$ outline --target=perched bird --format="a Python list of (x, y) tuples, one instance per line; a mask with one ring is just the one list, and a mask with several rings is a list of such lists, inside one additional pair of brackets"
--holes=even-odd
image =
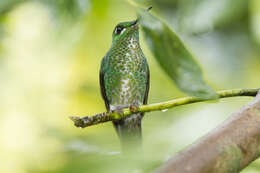
[[(105, 103), (107, 111), (115, 111), (119, 113), (121, 112), (123, 108), (145, 104), (147, 104), (150, 77), (148, 64), (139, 43), (139, 35), (138, 18), (137, 20), (119, 23), (115, 28), (112, 35), (112, 46), (106, 54), (101, 63), (100, 74), (100, 83), (101, 93)], [(141, 121), (144, 114), (142, 113), (137, 113), (113, 122), (114, 126), (121, 141), (123, 148), (130, 144), (140, 145), (141, 139)]]

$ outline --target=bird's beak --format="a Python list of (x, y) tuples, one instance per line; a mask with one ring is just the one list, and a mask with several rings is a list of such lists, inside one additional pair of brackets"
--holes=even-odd
[[(139, 22), (139, 16), (137, 19), (132, 22), (131, 26), (134, 26), (138, 24)], [(152, 6), (151, 6), (146, 10), (149, 11), (152, 9)]]
[(134, 26), (138, 24), (138, 19), (137, 19), (134, 21), (133, 22), (131, 25), (132, 26)]

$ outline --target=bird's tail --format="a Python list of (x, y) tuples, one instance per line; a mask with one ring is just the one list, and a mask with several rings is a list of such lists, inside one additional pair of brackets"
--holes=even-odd
[(143, 115), (140, 113), (136, 114), (134, 114), (127, 117), (123, 119), (116, 121), (113, 122), (114, 126), (121, 141), (122, 148), (123, 152), (128, 151), (134, 150), (136, 153), (136, 150), (138, 150), (142, 148), (142, 133), (141, 122)]

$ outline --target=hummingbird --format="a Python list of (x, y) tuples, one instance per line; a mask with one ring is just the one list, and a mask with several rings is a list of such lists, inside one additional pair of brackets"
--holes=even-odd
[[(139, 28), (138, 19), (132, 21), (122, 22), (117, 25), (113, 31), (112, 36), (112, 45), (104, 57), (101, 62), (100, 75), (99, 74), (101, 94), (108, 112), (114, 111), (118, 113), (122, 112), (123, 108), (145, 104), (147, 104), (150, 80), (150, 75), (148, 63), (140, 46), (139, 39)], [(113, 121), (113, 124), (120, 139), (123, 149), (128, 146), (132, 146), (141, 145), (142, 132), (141, 123), (144, 113), (136, 113), (121, 119)]]

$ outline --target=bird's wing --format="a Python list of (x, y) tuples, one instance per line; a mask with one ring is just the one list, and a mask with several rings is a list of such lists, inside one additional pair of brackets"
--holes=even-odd
[(105, 57), (102, 59), (101, 66), (99, 74), (100, 88), (100, 89), (102, 97), (105, 102), (105, 105), (108, 112), (110, 108), (109, 109), (109, 104), (108, 99), (106, 94), (105, 81), (104, 83), (105, 69)]
[(147, 74), (146, 87), (144, 99), (143, 104), (147, 104), (148, 96), (150, 85), (150, 74), (149, 67), (147, 64)]

